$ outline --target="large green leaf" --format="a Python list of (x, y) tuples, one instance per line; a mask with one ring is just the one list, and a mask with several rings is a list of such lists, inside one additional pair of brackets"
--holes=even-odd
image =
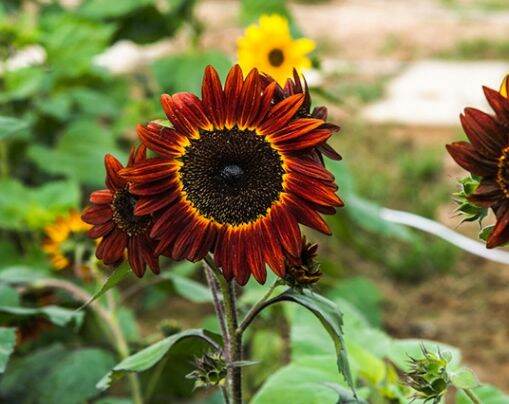
[(28, 122), (24, 120), (16, 118), (4, 116), (0, 116), (0, 141), (6, 140), (17, 139), (25, 139), (29, 136), (27, 130), (29, 126)]
[(252, 400), (252, 404), (336, 404), (338, 401), (338, 394), (325, 383), (337, 383), (337, 370), (334, 365), (335, 357), (332, 355), (318, 355), (301, 358), (275, 372), (258, 391)]
[(96, 387), (101, 390), (105, 390), (110, 387), (112, 382), (119, 379), (128, 372), (142, 372), (151, 368), (159, 362), (171, 349), (177, 343), (188, 338), (200, 338), (214, 345), (220, 340), (220, 336), (205, 330), (199, 329), (191, 329), (175, 334), (160, 341), (130, 356), (119, 363), (105, 376), (99, 382)]
[(208, 51), (201, 53), (191, 53), (175, 55), (155, 61), (152, 65), (153, 72), (162, 92), (172, 93), (183, 91), (188, 91), (196, 94), (200, 94), (203, 74), (205, 67), (210, 64), (219, 72), (220, 76), (224, 79), (228, 70), (232, 63), (226, 55), (218, 51)]
[(30, 354), (22, 358), (14, 360), (10, 364), (0, 384), (0, 396), (7, 402), (34, 403), (52, 403), (75, 404), (87, 402), (97, 396), (99, 392), (95, 387), (97, 380), (115, 363), (110, 353), (103, 350), (91, 348), (84, 348), (71, 351), (66, 349), (61, 345), (53, 345)]
[(45, 307), (35, 308), (8, 306), (0, 306), (0, 317), (2, 320), (15, 319), (22, 319), (27, 317), (42, 316), (56, 325), (60, 326), (64, 326), (68, 325), (78, 327), (81, 325), (83, 318), (83, 313), (78, 312), (57, 306), (50, 305)]
[(15, 328), (0, 327), (0, 374), (4, 372), (8, 362), (9, 358), (13, 351), (16, 340), (16, 332)]
[(126, 155), (116, 146), (114, 136), (94, 121), (79, 121), (72, 124), (59, 140), (55, 148), (51, 148), (35, 145), (29, 149), (28, 155), (41, 169), (51, 174), (62, 175), (88, 185), (99, 187), (104, 184), (104, 155), (108, 153), (114, 154), (119, 159), (125, 161)]
[(343, 326), (342, 314), (337, 306), (329, 300), (315, 293), (305, 290), (301, 292), (289, 288), (288, 290), (266, 302), (263, 306), (264, 308), (276, 303), (287, 301), (296, 303), (307, 309), (317, 317), (333, 341), (336, 352), (336, 362), (339, 370), (350, 387), (354, 390), (354, 385), (349, 365), (343, 337), (342, 325)]
[(0, 284), (4, 283), (5, 284), (11, 285), (27, 283), (35, 283), (39, 280), (46, 278), (49, 273), (48, 271), (44, 271), (44, 268), (41, 269), (33, 267), (22, 265), (17, 266), (8, 266), (0, 270)]
[(51, 15), (44, 20), (44, 31), (42, 34), (42, 43), (45, 48), (47, 55), (47, 62), (52, 68), (57, 75), (68, 77), (75, 77), (83, 74), (91, 70), (93, 57), (106, 49), (114, 29), (111, 25), (96, 23), (89, 20), (82, 19), (67, 13), (62, 13), (58, 15)]
[(0, 228), (21, 230), (32, 229), (39, 229), (51, 222), (59, 215), (67, 213), (69, 209), (77, 207), (80, 199), (80, 190), (76, 183), (67, 181), (63, 181), (51, 182), (37, 188), (32, 188), (24, 186), (21, 182), (13, 179), (4, 179), (0, 181), (0, 188), (2, 191), (0, 194)]
[(0, 283), (0, 306), (16, 307), (20, 305), (20, 296), (18, 291), (14, 288), (6, 284)]

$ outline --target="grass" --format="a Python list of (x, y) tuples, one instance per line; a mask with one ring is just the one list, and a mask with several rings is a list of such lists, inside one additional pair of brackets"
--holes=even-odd
[(447, 51), (441, 52), (438, 56), (445, 59), (474, 60), (487, 59), (485, 60), (494, 59), (509, 59), (509, 40), (496, 40), (485, 38), (476, 38), (474, 39), (461, 41), (452, 49)]
[(463, 11), (466, 9), (475, 9), (483, 11), (498, 11), (509, 10), (509, 3), (505, 0), (441, 0), (442, 4), (449, 7), (457, 9)]

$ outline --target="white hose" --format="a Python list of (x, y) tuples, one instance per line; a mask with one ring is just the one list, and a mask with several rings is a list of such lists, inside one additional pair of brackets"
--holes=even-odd
[(379, 213), (381, 218), (387, 221), (412, 227), (421, 230), (439, 237), (460, 248), (470, 253), (498, 263), (509, 264), (509, 252), (498, 249), (487, 249), (483, 243), (473, 240), (456, 232), (437, 222), (411, 213), (381, 207)]

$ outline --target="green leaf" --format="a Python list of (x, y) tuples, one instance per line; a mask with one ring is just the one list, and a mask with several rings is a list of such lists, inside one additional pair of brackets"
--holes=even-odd
[(159, 85), (162, 92), (172, 93), (183, 91), (188, 91), (197, 94), (201, 92), (201, 83), (205, 67), (210, 64), (215, 68), (224, 80), (227, 72), (231, 66), (231, 62), (226, 55), (218, 51), (208, 51), (201, 53), (191, 53), (175, 55), (155, 61), (152, 65), (152, 70)]
[(336, 297), (340, 297), (351, 303), (360, 310), (373, 326), (379, 326), (381, 321), (380, 304), (381, 304), (382, 296), (375, 283), (364, 277), (354, 277), (342, 280), (335, 285), (334, 288), (327, 293), (327, 297), (334, 301)]
[(24, 120), (16, 118), (4, 116), (0, 116), (0, 141), (16, 139), (25, 139), (29, 136), (27, 130), (29, 126), (28, 122)]
[(324, 383), (337, 383), (337, 370), (334, 365), (334, 356), (329, 355), (327, 356), (319, 355), (317, 356), (311, 356), (295, 361), (272, 374), (254, 396), (251, 402), (253, 404), (285, 404), (290, 403), (301, 404), (336, 404), (338, 401), (338, 394)]
[(7, 306), (16, 307), (20, 305), (20, 299), (19, 292), (15, 289), (5, 284), (0, 284), (0, 306)]
[[(473, 391), (483, 404), (507, 404), (509, 401), (509, 396), (497, 388), (493, 386), (489, 385), (484, 385), (473, 389)], [(472, 404), (472, 402), (461, 389), (457, 392), (455, 404)]]
[(105, 50), (109, 43), (110, 38), (113, 33), (114, 27), (106, 24), (95, 23), (89, 20), (81, 19), (67, 13), (49, 15), (44, 21), (45, 29), (42, 35), (42, 43), (45, 48), (47, 55), (47, 62), (52, 68), (56, 76), (75, 77), (86, 73), (92, 69), (92, 58), (96, 55)]
[(100, 393), (95, 387), (97, 380), (115, 363), (110, 353), (100, 349), (88, 348), (79, 349), (72, 351), (66, 349), (61, 345), (53, 345), (30, 354), (22, 358), (12, 361), (0, 384), (0, 392), (3, 398), (9, 402), (32, 403), (47, 403), (80, 404), (92, 399)]
[(122, 161), (126, 161), (126, 155), (116, 146), (114, 135), (95, 122), (86, 120), (73, 123), (59, 139), (56, 147), (50, 148), (38, 145), (32, 146), (28, 151), (28, 155), (42, 170), (54, 175), (62, 175), (88, 185), (99, 187), (104, 184), (104, 155), (108, 153), (113, 154)]
[(36, 308), (18, 307), (4, 306), (0, 306), (0, 318), (20, 318), (37, 316), (41, 316), (52, 322), (54, 324), (60, 326), (64, 326), (68, 325), (78, 327), (81, 325), (83, 318), (83, 314), (75, 311), (52, 305)]
[(457, 388), (460, 389), (472, 389), (478, 387), (480, 383), (477, 378), (473, 371), (467, 368), (461, 368), (453, 371), (449, 370), (448, 371), (452, 384)]
[(329, 300), (315, 293), (305, 290), (301, 292), (291, 289), (271, 299), (264, 304), (264, 308), (277, 302), (288, 301), (296, 303), (311, 311), (318, 319), (334, 342), (336, 353), (336, 361), (338, 369), (343, 376), (355, 395), (353, 380), (351, 374), (344, 342), (342, 326), (343, 326), (342, 314), (337, 306)]
[(81, 310), (89, 306), (93, 302), (105, 294), (109, 290), (114, 287), (126, 277), (131, 271), (130, 267), (128, 265), (124, 264), (115, 269), (113, 273), (107, 278), (106, 282), (102, 285), (98, 291), (94, 293), (90, 299), (77, 309)]
[(191, 279), (177, 274), (169, 271), (164, 274), (164, 277), (172, 281), (174, 287), (176, 292), (181, 296), (192, 302), (197, 303), (207, 303), (212, 301), (212, 296), (210, 290), (202, 284)]
[(36, 282), (47, 277), (47, 272), (40, 270), (37, 268), (26, 266), (21, 265), (19, 266), (11, 266), (4, 268), (0, 271), (0, 283), (3, 283), (11, 285), (27, 283), (31, 284)]
[(76, 183), (67, 181), (61, 181), (51, 182), (37, 188), (32, 188), (24, 186), (21, 182), (13, 179), (0, 179), (0, 188), (2, 191), (0, 194), (0, 228), (19, 230), (26, 230), (27, 227), (32, 230), (40, 229), (54, 220), (57, 216), (67, 212), (72, 208), (77, 208), (80, 198), (80, 190)]
[(16, 340), (16, 332), (15, 328), (0, 327), (0, 374), (4, 372), (7, 365), (8, 360), (14, 349), (15, 344)]
[(90, 0), (83, 2), (78, 11), (80, 15), (93, 19), (102, 19), (119, 17), (132, 12), (141, 7), (153, 4), (156, 0), (124, 0), (120, 1), (102, 0)]
[(171, 349), (175, 344), (184, 339), (191, 338), (199, 338), (203, 339), (212, 345), (216, 345), (216, 342), (220, 340), (220, 336), (205, 330), (199, 329), (191, 329), (175, 334), (160, 341), (130, 356), (119, 363), (105, 376), (101, 379), (97, 385), (97, 389), (104, 390), (109, 388), (112, 382), (119, 379), (127, 372), (142, 372), (149, 369), (158, 363)]
[(6, 71), (4, 75), (5, 90), (0, 96), (0, 102), (25, 99), (37, 95), (41, 90), (47, 77), (45, 71), (40, 67), (29, 67), (20, 69)]

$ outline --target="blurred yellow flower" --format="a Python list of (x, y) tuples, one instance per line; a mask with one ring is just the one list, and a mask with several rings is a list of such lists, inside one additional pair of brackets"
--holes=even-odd
[(503, 80), (501, 84), (499, 92), (503, 97), (508, 98), (509, 91), (508, 86), (509, 82), (508, 84), (509, 75), (506, 75)]
[(82, 221), (79, 212), (75, 211), (70, 211), (67, 215), (58, 217), (55, 222), (45, 227), (45, 231), (46, 237), (42, 246), (43, 251), (50, 257), (52, 265), (55, 269), (60, 270), (70, 267), (73, 263), (71, 253), (75, 253), (76, 243), (82, 241), (84, 242), (88, 240), (86, 233), (92, 226)]
[(246, 28), (244, 35), (237, 40), (238, 52), (238, 61), (244, 72), (248, 72), (253, 68), (257, 68), (262, 72), (268, 74), (283, 86), (288, 78), (292, 77), (292, 71), (294, 67), (300, 72), (304, 69), (311, 68), (311, 61), (307, 55), (315, 48), (315, 42), (307, 38), (293, 39), (291, 35), (288, 22), (284, 17), (275, 14), (261, 16), (257, 24), (253, 24)]

